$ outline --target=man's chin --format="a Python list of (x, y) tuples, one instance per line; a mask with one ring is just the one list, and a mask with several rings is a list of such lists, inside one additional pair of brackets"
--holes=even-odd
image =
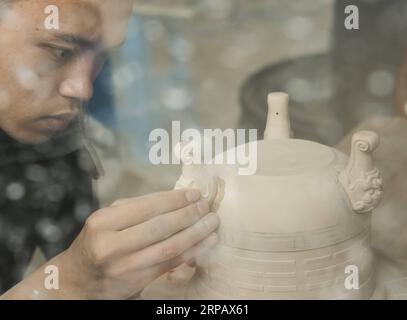
[(53, 140), (60, 141), (65, 141), (75, 139), (77, 139), (79, 134), (79, 125), (78, 121), (73, 121), (68, 127), (63, 130), (53, 130), (43, 126), (35, 126), (29, 129), (25, 128), (24, 129), (10, 128), (1, 128), (9, 137), (18, 142), (22, 144), (33, 145), (46, 143)]
[(22, 144), (32, 145), (44, 143), (51, 140), (55, 135), (55, 133), (51, 132), (51, 131), (39, 130), (30, 130), (24, 129), (26, 130), (16, 129), (6, 128), (2, 128), (2, 129), (9, 137), (18, 142)]
[(53, 135), (50, 133), (42, 133), (34, 132), (28, 133), (28, 132), (24, 134), (18, 134), (12, 135), (14, 134), (9, 134), (13, 139), (22, 144), (27, 144), (32, 145), (41, 144), (46, 142), (52, 139)]

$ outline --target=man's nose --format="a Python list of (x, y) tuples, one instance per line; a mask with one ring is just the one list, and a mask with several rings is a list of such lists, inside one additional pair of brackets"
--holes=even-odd
[(68, 76), (61, 82), (59, 91), (61, 95), (68, 98), (73, 98), (85, 102), (89, 101), (93, 95), (93, 81), (92, 68), (83, 64), (78, 64), (76, 70), (72, 70)]

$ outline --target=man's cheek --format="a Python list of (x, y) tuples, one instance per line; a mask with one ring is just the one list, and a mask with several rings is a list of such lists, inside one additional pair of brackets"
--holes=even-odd
[(0, 87), (0, 115), (1, 113), (1, 112), (7, 110), (9, 107), (10, 109), (11, 101), (9, 94), (4, 90), (3, 91)]
[(16, 67), (16, 79), (19, 86), (23, 89), (27, 91), (35, 91), (37, 88), (38, 84), (40, 80), (38, 74), (31, 68), (25, 65), (21, 64)]
[(57, 84), (58, 82), (55, 75), (49, 76), (42, 75), (37, 72), (33, 69), (25, 66), (21, 66), (16, 69), (16, 74), (14, 88), (19, 94), (20, 98), (28, 100), (32, 106), (36, 106), (40, 107), (44, 104), (47, 104), (47, 100), (57, 91)]
[(47, 100), (51, 98), (56, 89), (55, 82), (48, 80), (43, 80), (38, 83), (38, 84), (35, 90), (32, 92), (33, 98), (38, 106), (43, 106), (44, 108), (47, 104)]

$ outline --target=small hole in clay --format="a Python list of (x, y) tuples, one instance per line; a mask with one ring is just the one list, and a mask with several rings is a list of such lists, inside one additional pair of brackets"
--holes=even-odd
[(279, 115), (278, 111), (276, 114), (277, 115)]

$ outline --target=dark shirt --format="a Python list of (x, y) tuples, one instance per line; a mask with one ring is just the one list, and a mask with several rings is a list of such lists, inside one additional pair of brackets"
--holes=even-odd
[(48, 260), (68, 248), (80, 231), (87, 216), (97, 208), (97, 202), (93, 196), (91, 179), (84, 165), (82, 148), (69, 143), (67, 139), (61, 139), (33, 146), (18, 143), (0, 130), (0, 295), (21, 281), (35, 248), (40, 247)]

